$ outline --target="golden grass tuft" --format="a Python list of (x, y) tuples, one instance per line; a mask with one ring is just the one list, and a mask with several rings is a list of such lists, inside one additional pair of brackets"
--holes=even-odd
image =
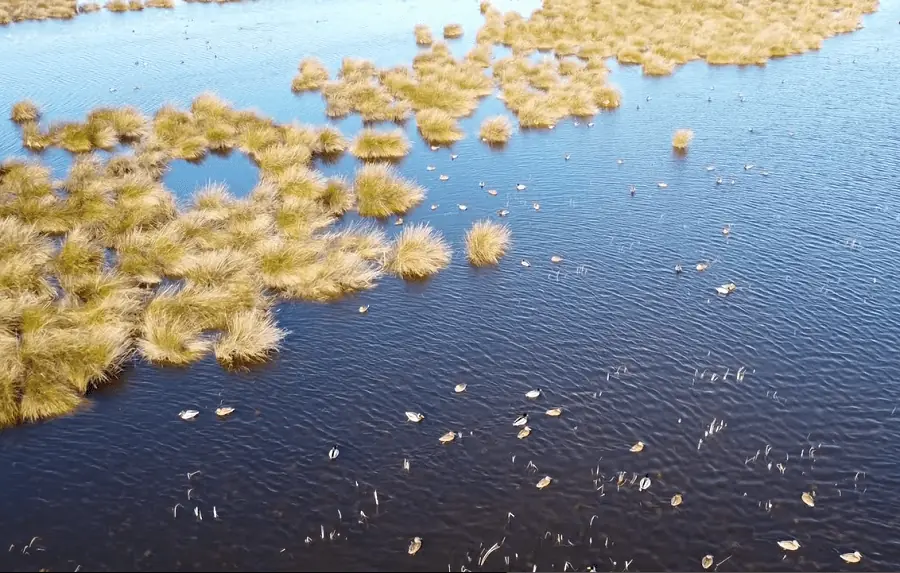
[(354, 183), (354, 189), (357, 199), (358, 210), (361, 216), (384, 218), (396, 214), (404, 214), (424, 200), (425, 190), (413, 182), (404, 179), (390, 166), (383, 164), (366, 164), (357, 171)]
[(220, 363), (229, 368), (249, 364), (263, 362), (273, 353), (277, 350), (280, 343), (286, 335), (285, 331), (277, 327), (271, 313), (255, 309), (240, 312), (228, 317), (224, 334), (217, 339), (214, 346), (215, 356)]
[(682, 151), (686, 151), (690, 144), (694, 136), (693, 130), (688, 129), (680, 129), (675, 131), (672, 140), (672, 146), (677, 150)]
[(39, 109), (35, 103), (29, 100), (23, 100), (14, 104), (11, 109), (10, 119), (15, 122), (21, 124), (28, 122), (33, 122), (39, 119), (41, 114)]
[(347, 139), (343, 135), (336, 127), (330, 126), (324, 126), (317, 131), (315, 140), (312, 144), (311, 148), (313, 152), (319, 155), (327, 155), (331, 156), (339, 154), (346, 150), (348, 145)]
[(138, 349), (145, 359), (153, 363), (176, 365), (187, 365), (200, 359), (210, 350), (210, 341), (202, 338), (200, 330), (196, 325), (191, 323), (189, 317), (174, 316), (166, 311), (149, 311), (144, 317), (141, 327), (141, 337), (138, 343)]
[(493, 116), (487, 118), (482, 122), (479, 135), (482, 141), (491, 144), (502, 144), (509, 141), (512, 131), (512, 125), (509, 119), (505, 116)]
[(327, 70), (320, 60), (313, 58), (305, 58), (300, 63), (298, 67), (298, 73), (292, 81), (292, 90), (296, 93), (320, 90), (330, 78)]
[(467, 231), (465, 239), (468, 259), (472, 265), (479, 266), (496, 265), (509, 248), (511, 235), (510, 229), (505, 225), (496, 223), (489, 220), (482, 220), (474, 223), (472, 227)]
[(453, 116), (444, 111), (435, 109), (425, 109), (416, 113), (416, 119), (417, 127), (424, 140), (432, 144), (448, 144), (453, 143), (462, 139), (464, 135)]
[(301, 144), (294, 144), (280, 143), (267, 147), (256, 154), (255, 159), (260, 169), (265, 173), (278, 174), (294, 166), (302, 166), (308, 164), (312, 155), (312, 151), (307, 147)]
[(43, 132), (37, 122), (26, 122), (22, 124), (22, 143), (23, 147), (30, 150), (39, 152), (44, 150), (53, 145), (53, 139), (50, 135)]
[(149, 8), (156, 8), (171, 9), (175, 7), (174, 0), (145, 0), (145, 6)]
[(93, 2), (88, 2), (79, 5), (78, 8), (79, 13), (91, 13), (100, 11), (102, 7), (101, 7), (99, 3)]
[(414, 29), (415, 40), (417, 45), (427, 46), (433, 44), (433, 39), (431, 31), (427, 25), (421, 24), (417, 24)]
[(359, 132), (351, 145), (350, 151), (356, 158), (367, 160), (376, 159), (398, 159), (403, 157), (409, 152), (411, 145), (403, 130), (399, 128), (391, 131), (382, 131), (366, 128)]
[(454, 39), (459, 38), (463, 36), (463, 28), (460, 24), (452, 23), (444, 26), (443, 30), (443, 34), (444, 38), (449, 39)]
[(418, 224), (405, 227), (392, 243), (385, 262), (385, 269), (389, 272), (405, 279), (419, 279), (426, 278), (435, 274), (449, 265), (451, 258), (451, 251), (450, 247), (441, 235), (427, 224)]
[(108, 0), (105, 5), (106, 9), (111, 12), (125, 12), (130, 10), (129, 3), (125, 0)]

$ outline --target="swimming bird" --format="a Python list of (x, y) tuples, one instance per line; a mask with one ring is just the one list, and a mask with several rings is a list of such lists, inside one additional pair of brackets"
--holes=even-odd
[(586, 125), (589, 127), (593, 127), (595, 124), (594, 122), (590, 122)]
[(550, 259), (551, 262), (556, 264), (560, 263), (564, 260), (561, 256), (557, 255), (553, 255)]
[(549, 476), (544, 476), (535, 486), (539, 489), (543, 489), (551, 484), (552, 480), (553, 479)]
[(736, 285), (733, 283), (726, 283), (726, 284), (716, 287), (716, 292), (719, 294), (724, 296), (733, 293), (736, 289)]
[(435, 211), (438, 207), (438, 204), (432, 204), (431, 206), (431, 210)]
[(410, 470), (410, 463), (408, 459), (409, 458), (404, 458), (402, 465), (402, 467), (405, 471), (409, 472)]
[(649, 474), (646, 474), (641, 480), (639, 483), (639, 491), (643, 491), (649, 488), (651, 484), (651, 481), (649, 477)]
[(458, 154), (451, 154), (450, 157), (451, 160), (456, 160), (458, 158)]
[(525, 426), (518, 432), (517, 437), (519, 439), (523, 439), (529, 436), (531, 432), (532, 431), (530, 427), (526, 426)]
[(617, 159), (617, 164), (620, 165), (624, 164), (625, 160), (620, 158), (621, 159)]
[(570, 153), (569, 155), (568, 153), (564, 155), (564, 160), (567, 161), (570, 159)]
[(421, 549), (422, 543), (422, 539), (419, 537), (414, 537), (410, 543), (408, 549), (408, 555), (414, 555)]
[(710, 172), (715, 170), (715, 166), (711, 165), (710, 165), (706, 167), (706, 171)]
[(467, 384), (465, 383), (460, 383), (456, 385), (454, 389), (455, 393), (460, 393), (465, 392), (467, 388)]
[(428, 165), (426, 168), (427, 171), (432, 171), (436, 170), (436, 167), (432, 165)]
[(840, 555), (841, 559), (848, 563), (859, 563), (862, 557), (859, 551), (855, 551), (851, 553), (845, 553)]
[(682, 273), (683, 270), (681, 265), (680, 264), (676, 264), (674, 270), (676, 274), (678, 274)]
[(513, 423), (513, 426), (519, 427), (527, 425), (528, 417), (526, 413), (522, 413), (521, 415), (517, 417)]
[(723, 179), (720, 177), (718, 177), (716, 181), (717, 186), (718, 185), (721, 185), (723, 183)]
[(701, 563), (703, 569), (708, 569), (712, 566), (714, 559), (712, 555), (706, 555), (702, 558)]
[(191, 420), (199, 415), (199, 411), (190, 409), (179, 412), (179, 417), (183, 420)]
[(525, 395), (527, 397), (525, 398), (534, 399), (538, 398), (541, 394), (542, 393), (540, 389), (529, 390)]
[(447, 443), (451, 442), (455, 439), (456, 435), (456, 433), (452, 431), (450, 431), (440, 437), (439, 440), (442, 443)]
[(667, 188), (668, 186), (668, 184), (664, 182), (660, 182), (657, 184), (659, 188)]
[(815, 503), (813, 494), (807, 492), (803, 492), (801, 496), (802, 501), (809, 507), (814, 507)]
[(485, 186), (485, 182), (483, 181), (482, 180), (479, 184), (480, 188), (484, 188)]
[(546, 415), (547, 415), (551, 417), (559, 417), (562, 413), (562, 409), (558, 407), (554, 408), (551, 408), (546, 411)]
[(394, 224), (397, 226), (403, 225), (404, 222), (403, 217), (398, 217)]
[(537, 202), (533, 202), (533, 207), (535, 211), (540, 210), (540, 204)]
[(507, 216), (510, 212), (509, 210), (505, 209), (501, 209), (497, 211), (498, 215), (498, 216), (503, 217)]
[(408, 420), (415, 423), (418, 423), (424, 420), (424, 415), (420, 413), (416, 412), (407, 411), (405, 414)]
[(464, 204), (458, 204), (458, 206), (459, 210), (464, 211), (466, 211), (467, 210), (467, 206)]
[(527, 188), (526, 185), (520, 183), (516, 185), (517, 192), (518, 191), (523, 191)]
[(214, 519), (218, 519), (219, 516), (218, 515), (217, 511), (216, 506), (213, 506), (213, 515)]
[(633, 185), (629, 185), (629, 192), (632, 197), (635, 196), (636, 192), (636, 187)]
[(498, 193), (496, 189), (489, 189), (488, 188), (487, 193), (492, 196), (496, 196)]
[(430, 146), (430, 147), (432, 151), (437, 151), (439, 148), (439, 146), (433, 145)]
[(697, 264), (695, 268), (698, 272), (702, 272), (708, 269), (709, 266), (707, 262), (706, 264), (702, 262)]
[(724, 225), (722, 229), (722, 234), (726, 236), (730, 235), (730, 225)]
[(754, 166), (754, 164), (745, 164), (744, 167), (745, 170), (749, 170), (753, 168)]
[(520, 263), (522, 265), (520, 266), (527, 267), (525, 268), (531, 267), (531, 263), (528, 260), (522, 259)]
[(223, 406), (225, 407), (218, 407), (215, 411), (216, 415), (220, 417), (225, 417), (231, 414), (235, 411), (234, 407)]
[(801, 544), (796, 540), (783, 540), (777, 542), (778, 546), (784, 550), (789, 551), (795, 551), (799, 549)]
[(367, 313), (369, 309), (369, 305), (361, 305), (358, 310), (359, 313)]
[(449, 180), (449, 176), (445, 174), (441, 174), (439, 177), (440, 182), (441, 181), (445, 181)]
[(636, 453), (640, 452), (644, 449), (645, 445), (642, 441), (639, 441), (632, 446), (631, 445), (630, 451), (634, 453)]
[(328, 459), (332, 460), (336, 459), (339, 455), (339, 450), (337, 446), (338, 445), (334, 445), (330, 450), (328, 454)]
[(651, 96), (648, 95), (646, 98), (646, 101), (651, 101)]
[(683, 501), (683, 498), (681, 494), (677, 493), (671, 498), (671, 506), (673, 507), (677, 507), (681, 505)]

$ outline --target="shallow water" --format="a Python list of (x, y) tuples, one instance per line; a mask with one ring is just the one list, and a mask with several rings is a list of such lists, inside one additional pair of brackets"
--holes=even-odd
[[(613, 69), (612, 78), (625, 94), (622, 109), (598, 117), (593, 128), (567, 120), (551, 132), (520, 133), (503, 151), (490, 151), (472, 135), (449, 150), (430, 151), (407, 125), (415, 147), (399, 168), (428, 187), (429, 197), (406, 221), (430, 221), (454, 244), (454, 263), (425, 284), (385, 278), (375, 290), (331, 305), (283, 304), (276, 311), (290, 333), (280, 354), (268, 365), (243, 374), (224, 373), (211, 359), (187, 370), (132, 366), (115, 385), (93, 394), (92, 407), (71, 417), (0, 434), (0, 542), (13, 545), (0, 555), (2, 569), (399, 570), (476, 569), (480, 550), (506, 538), (483, 569), (578, 569), (629, 570), (698, 570), (702, 555), (713, 554), (720, 570), (888, 570), (900, 567), (900, 530), (897, 526), (900, 374), (896, 244), (900, 237), (896, 79), (898, 3), (886, 2), (859, 33), (828, 40), (821, 52), (745, 69), (690, 64), (668, 79), (644, 79), (637, 68)], [(30, 97), (44, 105), (48, 119), (76, 118), (95, 105), (134, 104), (149, 112), (166, 100), (186, 104), (198, 91), (213, 90), (242, 107), (255, 107), (281, 121), (323, 122), (319, 96), (293, 97), (288, 86), (300, 57), (314, 53), (334, 70), (343, 55), (367, 56), (384, 66), (408, 61), (415, 52), (411, 26), (460, 21), (468, 34), (454, 49), (467, 50), (479, 20), (477, 3), (387, 2), (295, 2), (269, 0), (221, 7), (191, 5), (170, 11), (82, 16), (71, 22), (21, 24), (0, 30), (0, 102)], [(465, 261), (461, 238), (470, 223), (507, 205), (514, 248), (498, 269), (471, 269)], [(256, 168), (239, 155), (174, 166), (165, 181), (182, 199), (206, 180), (224, 180), (240, 195), (253, 186)], [(607, 483), (597, 492), (592, 471), (598, 467), (606, 481), (621, 471), (653, 478), (649, 491)], [(672, 155), (669, 137), (680, 126), (697, 134), (686, 158)], [(0, 122), (0, 156), (19, 154), (18, 134), (8, 122)], [(464, 125), (468, 134), (503, 106), (491, 98)], [(525, 410), (534, 433), (520, 442), (511, 422)], [(222, 402), (238, 407), (231, 419), (216, 421), (212, 410)], [(857, 549), (865, 556), (859, 565), (845, 566), (837, 554)], [(347, 157), (323, 171), (350, 175), (355, 162)], [(191, 406), (202, 411), (194, 423), (179, 421), (176, 412)], [(801, 550), (785, 554), (775, 543), (781, 539), (799, 539)], [(696, 447), (713, 418), (728, 425)], [(423, 549), (413, 558), (405, 553), (412, 536), (423, 537)], [(737, 293), (721, 299), (712, 288), (732, 280)], [(404, 410), (422, 411), (427, 418), (418, 426), (405, 421)], [(436, 439), (450, 429), (464, 437), (444, 447)], [(360, 127), (358, 118), (337, 122), (348, 135)], [(55, 153), (47, 158), (62, 173), (68, 157)], [(815, 489), (816, 507), (802, 505), (800, 494)], [(533, 404), (523, 394), (537, 386), (545, 393)], [(552, 405), (565, 409), (558, 420), (542, 415)], [(545, 474), (555, 479), (544, 491), (533, 486)], [(640, 455), (627, 451), (639, 439), (648, 444)], [(702, 275), (692, 268), (701, 259), (713, 263)], [(336, 443), (342, 454), (330, 463), (326, 452)], [(685, 495), (681, 508), (668, 505), (675, 492)], [(458, 381), (470, 384), (465, 395), (451, 392)], [(742, 383), (733, 378), (739, 366), (749, 370)], [(477, 184), (501, 191), (491, 198)], [(817, 447), (813, 461), (800, 450)]]

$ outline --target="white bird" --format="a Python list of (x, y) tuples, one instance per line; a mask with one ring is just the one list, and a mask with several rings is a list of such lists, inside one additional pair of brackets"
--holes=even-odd
[(659, 188), (667, 188), (668, 186), (668, 184), (664, 182), (660, 182), (657, 184)]
[(336, 459), (339, 455), (339, 450), (337, 446), (335, 444), (335, 446), (331, 448), (328, 454), (328, 459), (332, 460)]
[(458, 204), (458, 206), (459, 210), (464, 211), (468, 210), (467, 209), (467, 205), (463, 204)]
[(631, 445), (630, 451), (634, 453), (636, 453), (640, 452), (644, 449), (645, 445), (642, 441), (639, 441), (632, 446)]
[(702, 272), (708, 269), (709, 265), (706, 263), (698, 263), (695, 268), (698, 272)]
[(506, 209), (497, 210), (498, 216), (503, 217), (509, 215), (510, 211)]
[(408, 420), (415, 423), (418, 423), (424, 420), (424, 415), (420, 413), (416, 412), (407, 411), (405, 414)]
[(523, 191), (527, 188), (526, 185), (520, 183), (516, 185), (516, 189), (519, 191)]
[(649, 488), (651, 484), (651, 480), (648, 476), (644, 476), (641, 480), (639, 484), (639, 491), (643, 491)]
[(563, 260), (564, 259), (560, 256), (558, 255), (554, 255), (550, 257), (550, 261), (557, 264), (562, 262)]
[(218, 519), (218, 515), (216, 507), (217, 506), (213, 506), (213, 515), (214, 519)]
[(617, 164), (620, 165), (624, 164), (625, 160), (620, 158), (621, 159), (617, 159)]
[(724, 296), (730, 294), (736, 290), (736, 285), (733, 283), (727, 283), (720, 286), (715, 287), (717, 293)]
[(454, 390), (456, 393), (460, 393), (465, 392), (467, 388), (467, 384), (465, 383), (460, 383), (455, 386)]
[(450, 431), (440, 437), (439, 440), (442, 443), (447, 443), (451, 442), (455, 439), (456, 435), (456, 433), (452, 431)]
[(538, 398), (541, 394), (541, 390), (539, 389), (529, 390), (525, 395), (527, 397), (525, 398), (534, 399)]
[(706, 171), (713, 171), (715, 170), (715, 166), (711, 165), (710, 165), (706, 167)]
[(550, 416), (551, 417), (557, 417), (561, 416), (562, 412), (562, 409), (558, 407), (554, 408), (551, 408), (546, 411), (546, 415)]
[(479, 184), (480, 187), (483, 188), (485, 187), (485, 182), (483, 181), (482, 180)]
[(403, 467), (404, 470), (408, 472), (410, 471), (410, 463), (408, 459), (406, 458), (404, 458), (402, 467)]
[(701, 563), (703, 569), (708, 569), (712, 566), (714, 559), (712, 555), (706, 555), (702, 558)]
[(799, 549), (801, 544), (796, 540), (783, 540), (777, 542), (778, 546), (784, 550), (789, 551), (795, 551)]
[(361, 313), (367, 313), (369, 309), (369, 305), (361, 305), (358, 310), (360, 314)]
[(570, 155), (567, 153), (566, 155), (565, 153), (564, 160), (567, 161), (570, 159)]
[(531, 263), (527, 260), (524, 259), (520, 261), (521, 266), (522, 266), (527, 268), (531, 266)]
[(517, 417), (513, 423), (513, 426), (519, 427), (524, 426), (527, 424), (528, 418), (526, 413), (524, 413)]
[(532, 431), (530, 427), (526, 426), (525, 426), (518, 432), (517, 437), (519, 439), (523, 439), (529, 436), (531, 432)]
[(454, 160), (458, 158), (458, 154), (451, 154), (450, 157), (451, 160)]
[(539, 489), (543, 489), (551, 484), (552, 480), (553, 479), (549, 476), (544, 476), (535, 486)]
[(590, 122), (586, 125), (589, 127), (593, 127), (595, 124), (594, 122)]
[(222, 406), (224, 407), (218, 407), (215, 411), (216, 415), (220, 417), (225, 417), (231, 414), (235, 411), (235, 407)]
[(801, 496), (802, 501), (808, 506), (810, 507), (814, 507), (815, 503), (813, 495), (808, 492), (803, 492)]
[(430, 147), (432, 151), (437, 151), (439, 148), (439, 146), (431, 145)]
[(198, 507), (195, 507), (194, 513), (196, 517), (197, 517), (199, 521), (202, 521), (202, 513), (199, 509)]
[(861, 561), (862, 556), (859, 551), (855, 551), (851, 553), (845, 553), (840, 555), (841, 559), (848, 563), (857, 563)]
[(190, 420), (194, 418), (199, 415), (199, 411), (195, 410), (189, 410), (184, 410), (179, 413), (179, 417), (183, 420)]
[(540, 210), (540, 204), (537, 202), (533, 202), (533, 206), (534, 210)]
[(414, 539), (410, 542), (408, 550), (408, 555), (414, 555), (421, 549), (422, 543), (422, 539), (419, 537), (414, 537)]
[(492, 196), (497, 196), (498, 193), (496, 189), (489, 189), (488, 188), (487, 193)]
[(427, 171), (433, 171), (437, 168), (436, 167), (432, 165), (428, 165), (426, 168)]
[(441, 181), (445, 181), (449, 180), (449, 176), (445, 174), (441, 174), (439, 177), (440, 182)]
[(744, 167), (745, 170), (749, 170), (753, 168), (755, 166), (752, 164), (745, 164)]
[(397, 226), (403, 225), (404, 222), (403, 217), (398, 217), (394, 224)]
[(433, 211), (437, 209), (439, 205), (437, 204), (432, 204), (431, 206), (431, 210)]

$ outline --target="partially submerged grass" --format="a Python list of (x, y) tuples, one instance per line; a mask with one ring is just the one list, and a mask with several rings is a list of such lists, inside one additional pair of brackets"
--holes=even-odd
[(454, 39), (459, 38), (463, 36), (463, 28), (460, 24), (452, 23), (444, 26), (443, 30), (443, 34), (444, 38), (450, 39)]
[(130, 10), (129, 3), (125, 0), (108, 0), (105, 5), (106, 9), (111, 12), (125, 12)]
[(385, 262), (385, 270), (402, 278), (411, 279), (420, 279), (432, 276), (448, 266), (451, 259), (451, 248), (440, 234), (427, 224), (418, 224), (405, 227), (392, 243)]
[(465, 239), (468, 259), (475, 266), (496, 265), (509, 248), (511, 233), (508, 226), (488, 220), (482, 220), (474, 223), (472, 227), (467, 231)]
[(359, 132), (353, 141), (350, 150), (355, 157), (366, 160), (373, 159), (398, 159), (403, 157), (410, 151), (410, 144), (403, 130), (399, 128), (391, 131), (380, 131), (367, 128)]
[(227, 367), (231, 368), (245, 364), (264, 362), (275, 351), (286, 334), (284, 330), (278, 328), (272, 315), (262, 310), (255, 309), (236, 313), (228, 318), (223, 335), (219, 337), (214, 346), (215, 355), (218, 361)]
[(292, 90), (295, 92), (316, 91), (321, 89), (329, 79), (329, 75), (327, 70), (323, 64), (317, 58), (306, 58), (298, 65), (298, 73), (292, 81)]
[(360, 168), (357, 172), (354, 184), (354, 190), (357, 198), (358, 210), (361, 216), (376, 217), (387, 217), (391, 215), (405, 213), (420, 203), (424, 198), (426, 190), (412, 182), (404, 179), (390, 166), (383, 164), (368, 164)]
[(505, 116), (493, 116), (486, 119), (482, 122), (479, 135), (482, 141), (491, 144), (500, 144), (505, 143), (509, 140), (512, 130), (512, 126), (510, 120)]
[(210, 341), (202, 338), (200, 329), (196, 325), (191, 323), (189, 317), (174, 316), (170, 313), (163, 311), (149, 311), (144, 317), (141, 327), (141, 337), (138, 343), (138, 349), (144, 358), (153, 363), (176, 365), (187, 365), (200, 359), (210, 350)]
[(453, 143), (462, 139), (464, 135), (453, 116), (441, 110), (433, 109), (425, 109), (416, 113), (416, 121), (418, 129), (424, 140), (433, 144), (448, 144)]
[(159, 8), (170, 9), (175, 7), (174, 0), (145, 0), (145, 6), (149, 8)]
[(417, 24), (414, 29), (415, 40), (417, 45), (427, 46), (433, 44), (433, 39), (431, 31), (427, 25), (421, 24)]
[(682, 151), (686, 151), (692, 140), (694, 135), (692, 130), (688, 129), (680, 129), (675, 131), (672, 140), (672, 146), (677, 150)]
[(40, 118), (40, 111), (36, 104), (29, 100), (24, 100), (14, 104), (11, 110), (10, 119), (15, 122), (21, 124), (28, 122), (34, 122)]

